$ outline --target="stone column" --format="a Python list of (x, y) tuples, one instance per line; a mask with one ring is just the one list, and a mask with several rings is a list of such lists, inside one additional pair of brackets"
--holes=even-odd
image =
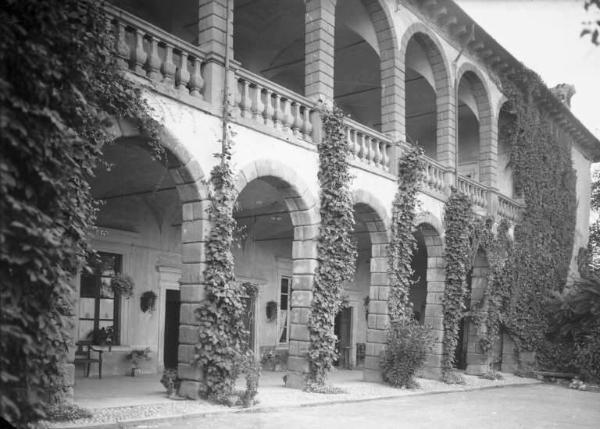
[(488, 107), (480, 113), (480, 182), (484, 185), (497, 190), (498, 148), (498, 130), (497, 121), (492, 117), (491, 108)]
[(305, 96), (311, 98), (321, 98), (325, 100), (334, 100), (334, 70), (335, 32), (335, 12), (336, 0), (306, 0), (305, 29)]
[[(229, 26), (229, 57), (233, 61), (233, 1), (223, 0), (200, 0), (198, 8), (199, 25), (198, 30), (198, 44), (201, 49), (207, 53), (206, 62), (203, 69), (203, 76), (205, 80), (204, 94), (205, 100), (216, 106), (221, 106), (222, 102), (224, 82), (224, 67), (226, 51), (226, 39), (227, 29)], [(230, 6), (229, 15), (229, 20), (227, 20), (227, 7)], [(233, 85), (232, 80), (230, 80), (230, 85)]]
[(199, 389), (203, 380), (203, 373), (202, 368), (194, 364), (195, 347), (199, 340), (198, 325), (195, 312), (205, 298), (205, 288), (203, 282), (203, 275), (205, 268), (205, 251), (206, 242), (210, 229), (207, 210), (209, 201), (200, 201), (183, 203), (182, 241), (182, 276), (180, 282), (180, 314), (178, 360), (178, 376), (181, 382), (178, 394), (191, 399), (198, 399)]
[[(290, 338), (288, 362), (288, 372), (286, 382), (286, 387), (297, 388), (304, 388), (304, 376), (309, 370), (307, 355), (310, 343), (308, 324), (311, 308), (313, 293), (314, 274), (317, 267), (317, 248), (318, 224), (309, 224), (305, 225), (295, 225), (294, 230), (294, 239), (292, 252), (293, 262), (293, 270), (290, 323)], [(298, 220), (299, 212), (291, 213), (292, 219)]]
[(370, 263), (371, 281), (369, 295), (369, 299), (367, 327), (367, 337), (365, 359), (365, 368), (363, 374), (364, 381), (382, 381), (380, 365), (381, 353), (384, 351), (387, 337), (387, 330), (389, 323), (388, 306), (389, 288), (388, 265), (387, 257), (388, 251), (387, 246), (388, 242), (388, 238), (385, 232), (370, 233), (372, 245), (372, 255)]

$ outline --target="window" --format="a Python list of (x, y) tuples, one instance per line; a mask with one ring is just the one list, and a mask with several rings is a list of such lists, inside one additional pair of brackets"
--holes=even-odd
[(288, 343), (289, 339), (288, 337), (289, 333), (289, 323), (290, 303), (291, 287), (290, 289), (291, 279), (288, 277), (281, 277), (280, 286), (279, 319), (279, 344)]
[(119, 344), (119, 323), (120, 295), (115, 295), (110, 285), (112, 277), (121, 272), (122, 262), (122, 255), (100, 252), (88, 262), (92, 272), (82, 272), (80, 284), (79, 319), (78, 340), (91, 340), (95, 344), (101, 344), (107, 342), (114, 344)]

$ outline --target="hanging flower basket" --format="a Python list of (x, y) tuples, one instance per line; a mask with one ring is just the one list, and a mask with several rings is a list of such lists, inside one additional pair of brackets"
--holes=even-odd
[(157, 296), (155, 292), (151, 291), (146, 291), (141, 295), (140, 300), (140, 307), (143, 312), (153, 312), (155, 309), (155, 305)]
[(130, 276), (123, 274), (116, 274), (111, 280), (110, 285), (114, 293), (129, 299), (133, 294), (134, 283), (132, 278)]

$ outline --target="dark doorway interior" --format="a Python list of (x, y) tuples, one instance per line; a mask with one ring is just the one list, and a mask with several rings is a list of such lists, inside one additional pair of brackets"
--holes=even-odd
[[(457, 346), (455, 350), (455, 367), (460, 370), (465, 370), (467, 366), (468, 339), (469, 337), (469, 324), (470, 318), (466, 316), (460, 320)], [(465, 312), (469, 312), (470, 308), (472, 284), (472, 278), (473, 270), (471, 269), (467, 275), (466, 281), (467, 287), (467, 291), (465, 295)]]
[(164, 335), (164, 364), (165, 368), (177, 368), (178, 339), (180, 308), (180, 292), (177, 290), (166, 290), (165, 326)]
[(340, 368), (344, 368), (349, 369), (351, 364), (350, 360), (351, 346), (351, 331), (352, 311), (352, 307), (345, 307), (336, 316), (334, 326), (334, 334), (337, 336), (336, 349), (338, 356), (337, 366)]

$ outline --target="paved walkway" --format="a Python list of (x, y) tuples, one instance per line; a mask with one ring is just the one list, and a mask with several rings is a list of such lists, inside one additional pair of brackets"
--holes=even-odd
[(316, 407), (288, 409), (266, 413), (240, 413), (225, 415), (221, 414), (179, 421), (165, 421), (151, 427), (155, 429), (189, 429), (194, 428), (229, 429), (247, 428), (276, 429), (325, 428), (329, 429), (372, 428), (382, 429), (415, 428), (434, 428), (439, 429), (472, 428), (499, 429), (525, 428), (529, 429), (546, 428), (591, 428), (596, 429), (600, 427), (600, 394), (578, 391), (555, 385), (542, 384), (475, 391), (445, 393), (433, 396), (427, 395), (413, 396), (354, 404), (339, 404)]
[[(75, 389), (75, 403), (93, 412), (93, 418), (66, 423), (55, 424), (54, 427), (85, 427), (119, 423), (131, 426), (137, 421), (148, 419), (154, 422), (164, 419), (170, 419), (219, 413), (232, 413), (240, 410), (202, 401), (172, 400), (167, 398), (157, 375), (134, 377), (108, 377), (101, 380), (95, 379), (77, 379)], [(397, 389), (382, 384), (362, 382), (362, 372), (341, 370), (331, 373), (329, 378), (330, 384), (342, 388), (345, 393), (337, 394), (324, 394), (310, 393), (283, 387), (283, 373), (262, 372), (258, 396), (259, 404), (251, 410), (273, 411), (285, 408), (304, 407), (312, 405), (350, 402), (354, 403), (379, 399), (468, 390), (519, 384), (538, 384), (537, 380), (521, 378), (508, 374), (504, 374), (504, 380), (492, 381), (465, 375), (466, 385), (448, 385), (435, 380), (418, 379), (421, 388), (415, 390)]]

